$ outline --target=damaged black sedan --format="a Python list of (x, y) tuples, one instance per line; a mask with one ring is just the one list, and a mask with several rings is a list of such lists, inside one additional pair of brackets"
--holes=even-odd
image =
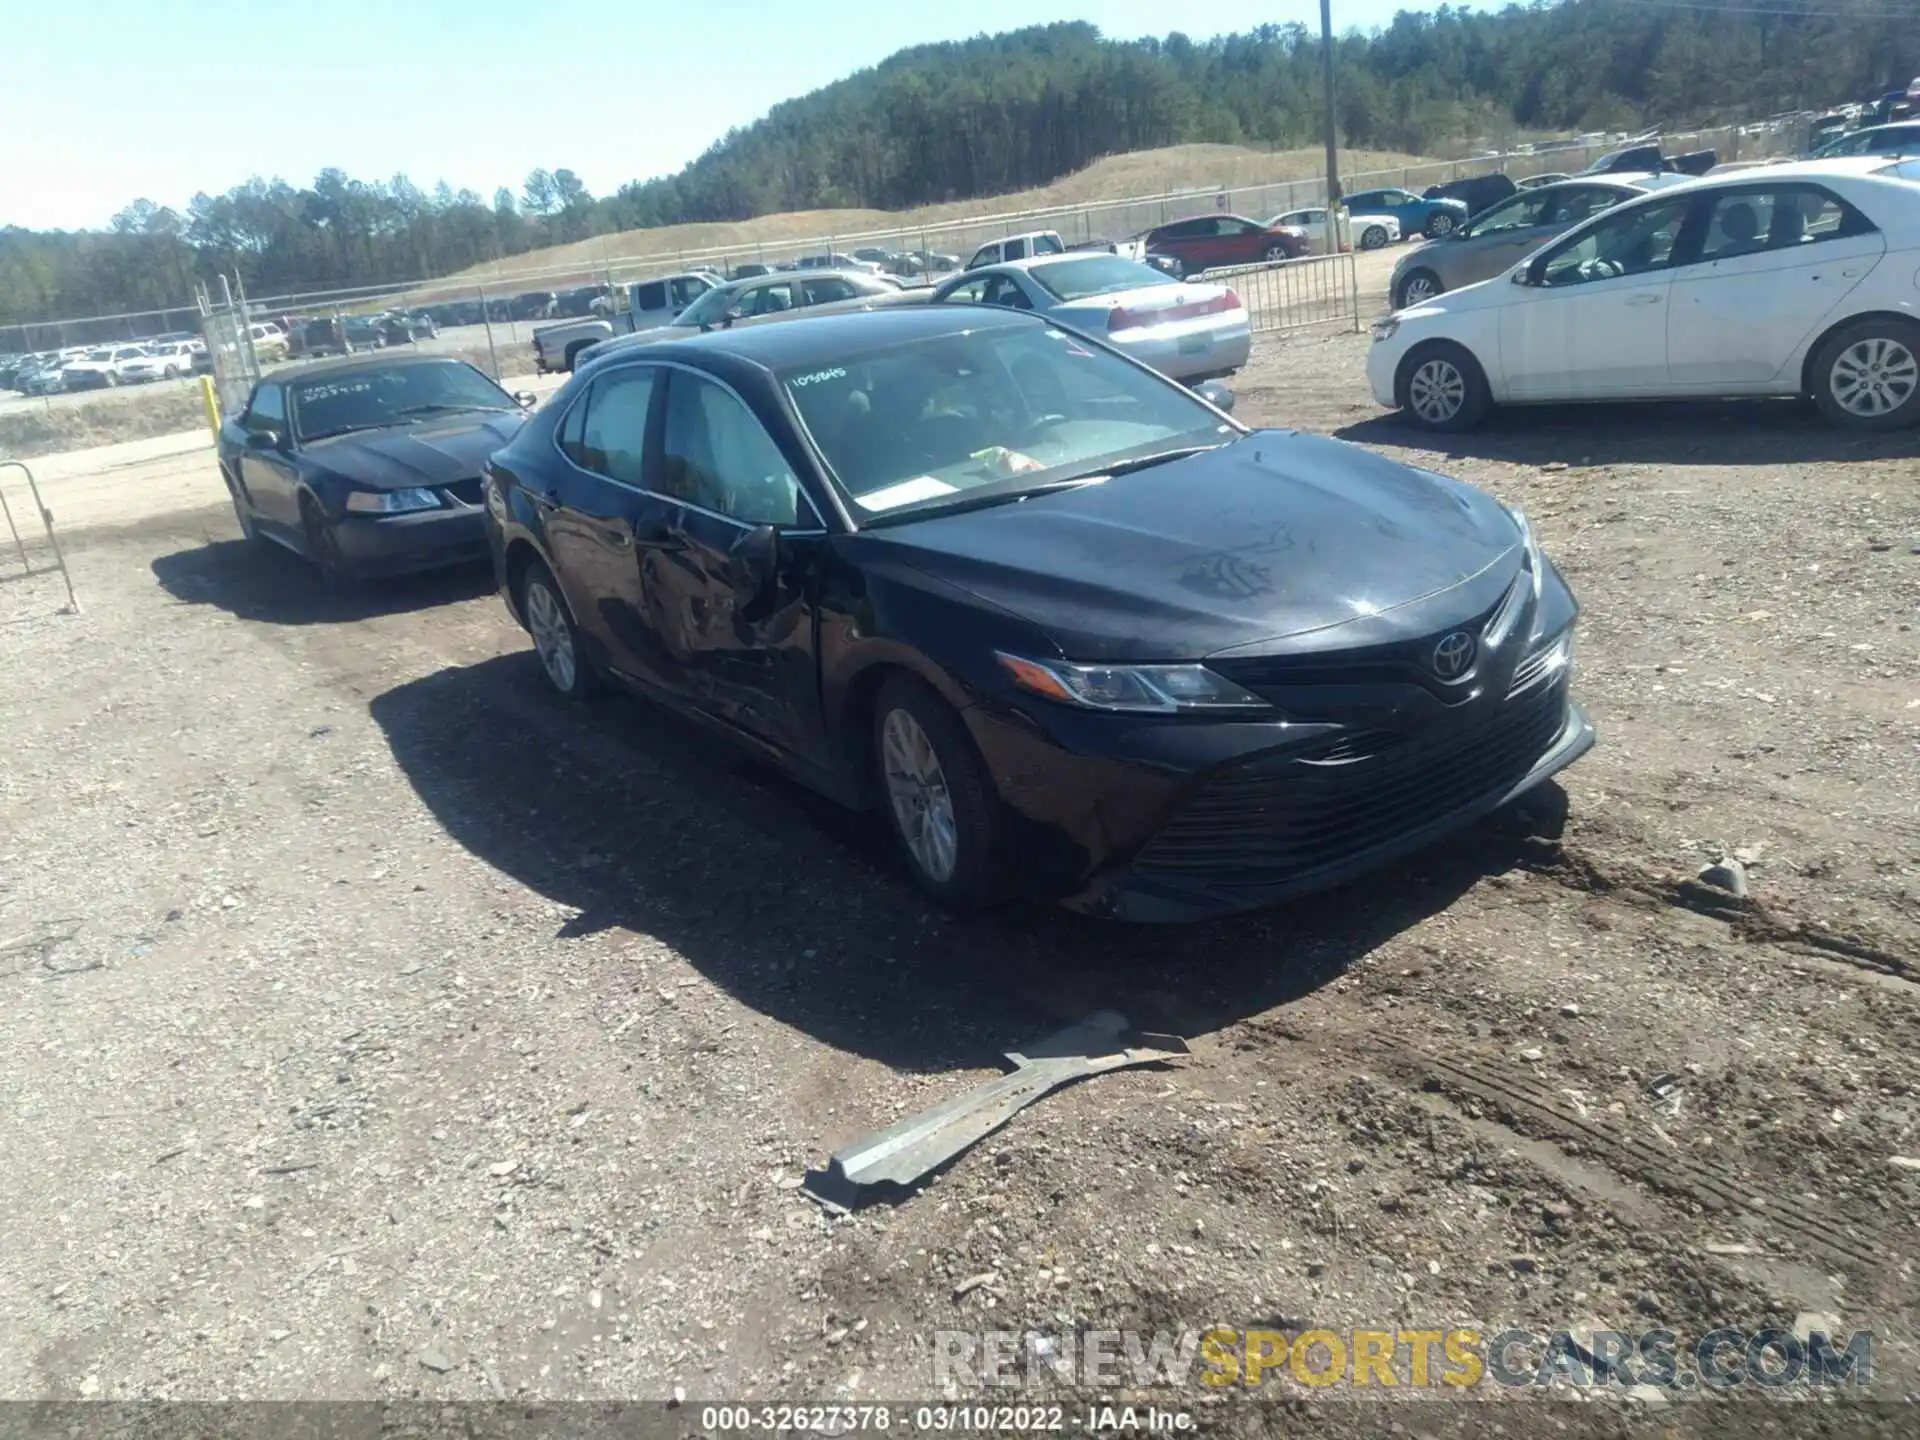
[(1243, 428), (1201, 398), (1086, 336), (1004, 309), (905, 307), (729, 331), (613, 354), (584, 368), (488, 467), (486, 523), (503, 592), (557, 690), (582, 698), (608, 679), (695, 715), (844, 803), (881, 810), (912, 878), (941, 902), (972, 907), (1024, 892), (1126, 920), (1185, 920), (1268, 903), (1331, 884), (1436, 840), (1544, 781), (1591, 747), (1592, 727), (1568, 693), (1576, 603), (1519, 514), (1465, 485), (1326, 438)]

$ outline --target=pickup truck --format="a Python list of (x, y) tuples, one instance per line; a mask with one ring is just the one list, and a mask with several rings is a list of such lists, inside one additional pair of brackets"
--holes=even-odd
[(717, 282), (711, 274), (690, 272), (620, 287), (615, 293), (625, 299), (625, 308), (610, 314), (600, 308), (600, 302), (595, 300), (596, 315), (536, 329), (531, 340), (538, 372), (572, 371), (579, 353), (589, 346), (614, 337), (667, 325), (685, 308), (713, 288)]
[(1064, 253), (1067, 248), (1058, 232), (1042, 231), (1007, 236), (980, 247), (967, 262), (965, 269), (972, 270), (986, 266), (1048, 254)]

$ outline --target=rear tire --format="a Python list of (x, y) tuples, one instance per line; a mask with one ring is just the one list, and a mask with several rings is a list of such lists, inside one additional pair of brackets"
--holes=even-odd
[(534, 641), (536, 654), (548, 681), (563, 698), (578, 702), (593, 698), (602, 688), (599, 675), (588, 658), (578, 630), (559, 585), (544, 562), (534, 558), (528, 562), (519, 580), (519, 610)]
[(1453, 342), (1435, 341), (1417, 347), (1402, 360), (1396, 379), (1395, 396), (1404, 417), (1421, 428), (1442, 433), (1456, 433), (1477, 428), (1492, 407), (1490, 392), (1482, 367), (1468, 351)]
[(1876, 433), (1897, 430), (1920, 422), (1920, 326), (1899, 319), (1865, 319), (1843, 327), (1823, 342), (1811, 368), (1812, 398), (1826, 420), (1837, 427)]
[(939, 903), (960, 910), (982, 909), (1005, 896), (1000, 799), (961, 719), (926, 683), (903, 673), (889, 678), (881, 688), (874, 711), (872, 745), (877, 791), (905, 867), (917, 885)]

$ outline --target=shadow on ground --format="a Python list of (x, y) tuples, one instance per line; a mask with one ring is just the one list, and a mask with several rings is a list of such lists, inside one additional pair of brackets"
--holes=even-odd
[(384, 580), (362, 582), (344, 594), (328, 594), (309, 563), (276, 545), (233, 540), (212, 542), (157, 557), (150, 566), (156, 579), (169, 594), (182, 603), (213, 605), (243, 619), (281, 625), (334, 624), (437, 607), (487, 594), (495, 585), (491, 567), (485, 563)]
[(1340, 439), (1377, 446), (1446, 451), (1450, 458), (1473, 457), (1536, 465), (1562, 461), (1569, 465), (1664, 464), (1744, 466), (1867, 461), (1910, 455), (1915, 442), (1913, 432), (1866, 433), (1841, 430), (1826, 423), (1812, 405), (1784, 399), (1732, 402), (1686, 402), (1524, 407), (1498, 409), (1478, 431), (1446, 436), (1417, 428), (1395, 413), (1379, 414), (1333, 432)]
[[(1492, 824), (1328, 896), (1254, 915), (1190, 928), (1124, 928), (1029, 904), (979, 918), (955, 919), (925, 900), (897, 870), (878, 819), (851, 814), (743, 758), (726, 742), (643, 702), (618, 697), (590, 707), (569, 706), (548, 692), (530, 653), (438, 672), (375, 697), (370, 708), (404, 774), (459, 845), (540, 894), (579, 911), (563, 935), (619, 926), (658, 937), (740, 1001), (827, 1044), (911, 1071), (990, 1065), (998, 1053), (1100, 1007), (1119, 1010), (1140, 1027), (1200, 1036), (1289, 1001), (1333, 979), (1358, 957), (1449, 904), (1481, 877), (1511, 865), (1514, 840)], [(1565, 802), (1555, 789), (1540, 810)]]

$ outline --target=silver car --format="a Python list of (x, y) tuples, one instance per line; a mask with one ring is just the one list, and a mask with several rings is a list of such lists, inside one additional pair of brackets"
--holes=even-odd
[(1694, 178), (1686, 175), (1645, 173), (1577, 179), (1522, 190), (1482, 212), (1450, 234), (1420, 246), (1402, 258), (1394, 268), (1388, 292), (1394, 309), (1404, 309), (1504, 272), (1524, 256), (1575, 225), (1634, 196)]
[(1069, 252), (1000, 263), (965, 272), (935, 288), (931, 303), (983, 303), (1034, 311), (1101, 338), (1168, 377), (1190, 384), (1225, 376), (1245, 365), (1250, 352), (1250, 319), (1236, 292), (1224, 285), (1179, 280), (1154, 267), (1118, 255), (1095, 252)]
[(809, 268), (735, 280), (708, 290), (668, 323), (603, 340), (582, 349), (575, 360), (580, 365), (611, 351), (660, 341), (687, 338), (712, 329), (782, 320), (805, 314), (822, 314), (925, 299), (926, 289), (908, 290), (892, 280), (863, 270), (840, 271)]

